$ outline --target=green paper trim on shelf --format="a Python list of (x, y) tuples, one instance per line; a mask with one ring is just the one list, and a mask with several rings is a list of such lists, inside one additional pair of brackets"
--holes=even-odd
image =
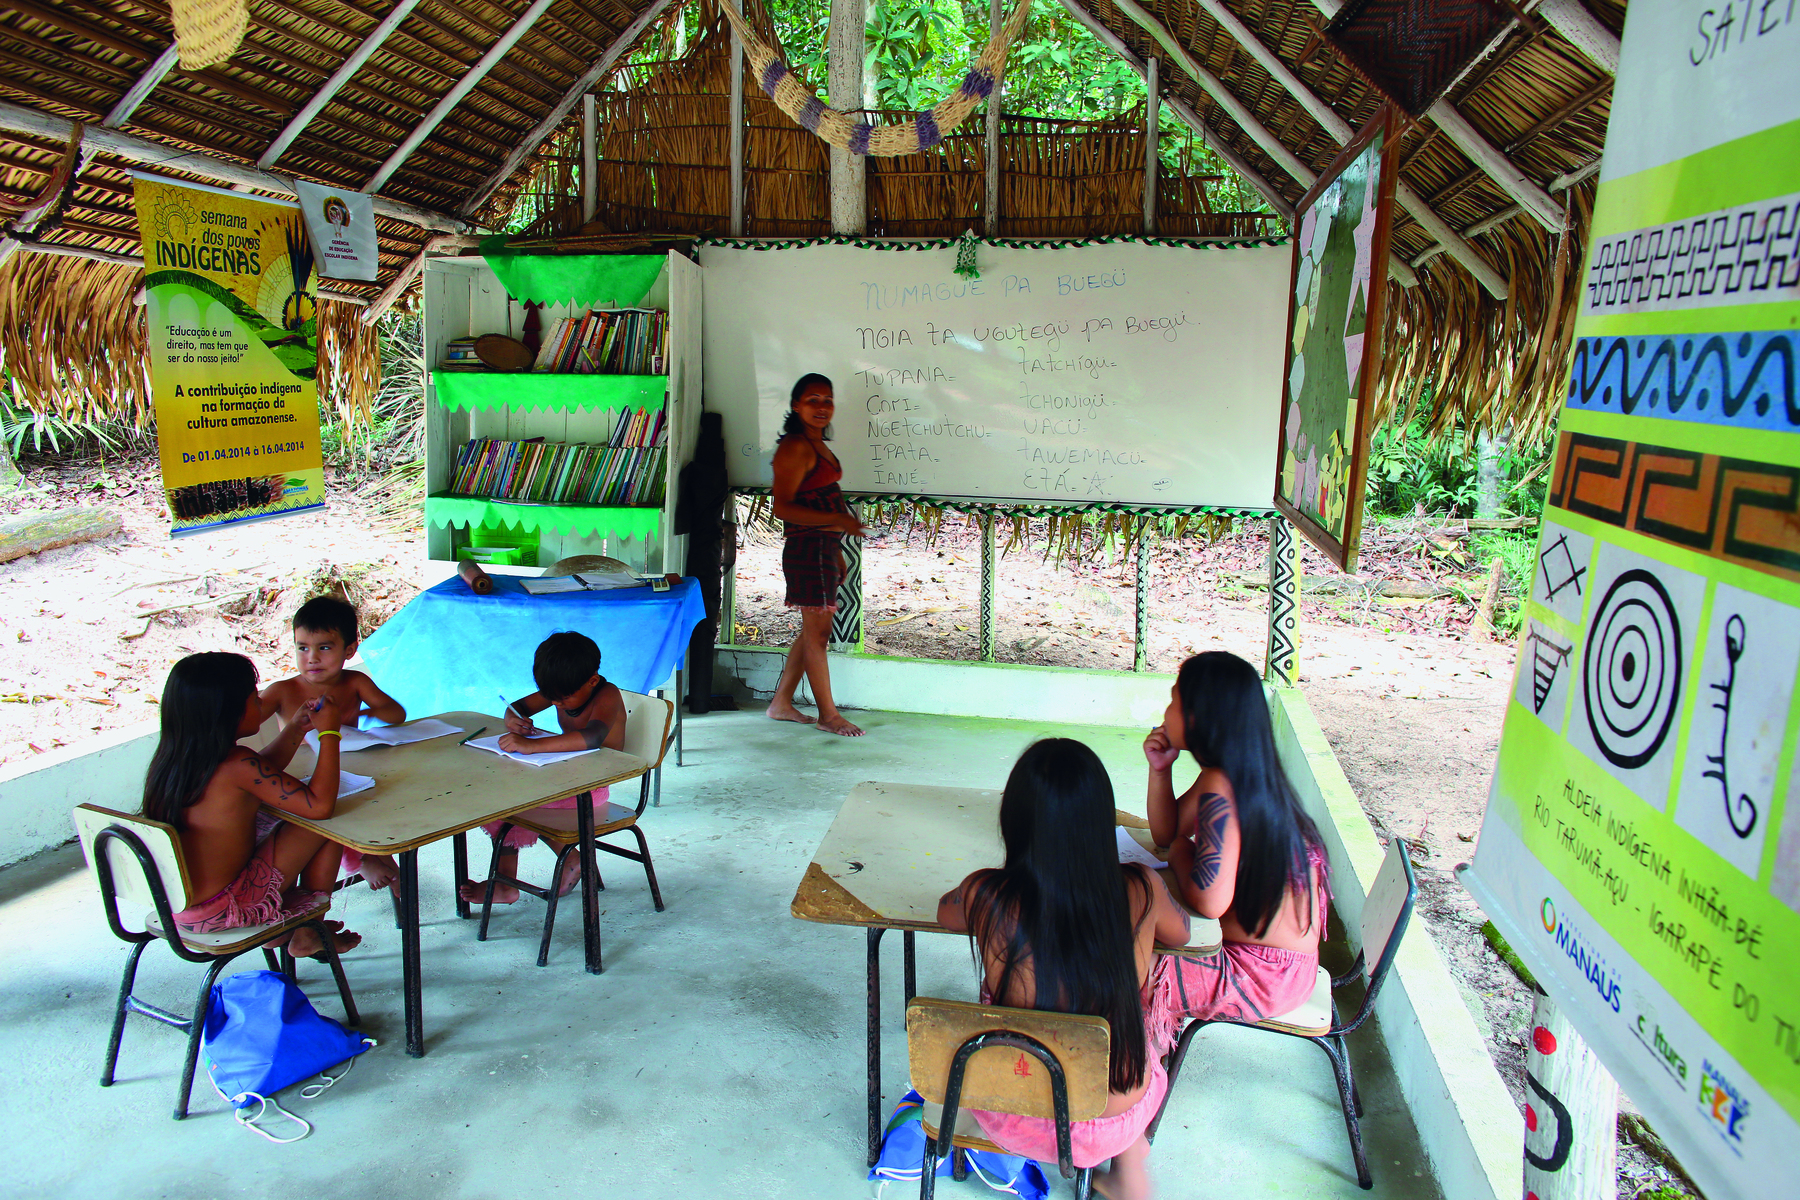
[(425, 515), (428, 523), (441, 527), (457, 526), (522, 529), (575, 537), (611, 536), (621, 538), (644, 538), (660, 529), (663, 510), (660, 506), (634, 507), (529, 503), (481, 497), (434, 495), (426, 498)]
[(480, 252), (513, 300), (589, 307), (603, 303), (629, 307), (638, 306), (656, 282), (666, 262), (666, 255), (621, 255), (514, 253), (506, 252), (503, 237), (483, 241)]
[(431, 372), (437, 402), (447, 409), (466, 411), (508, 409), (582, 410), (635, 409), (660, 411), (666, 403), (667, 376), (529, 372), (474, 372), (435, 370)]
[[(1286, 245), (1291, 240), (1287, 235), (1234, 238), (1194, 238), (1148, 237), (1140, 235), (1110, 235), (1092, 238), (1050, 238), (1046, 239), (975, 237), (972, 243), (1000, 248), (1053, 249), (1122, 243), (1204, 250)], [(825, 245), (848, 245), (886, 251), (927, 251), (964, 246), (967, 237), (907, 240), (873, 238), (863, 235), (830, 235), (810, 238), (750, 239), (720, 236), (697, 238), (694, 245), (756, 250), (786, 249)]]
[[(849, 501), (883, 503), (913, 503), (962, 513), (979, 515), (991, 512), (1002, 517), (1098, 513), (1114, 513), (1148, 517), (1205, 515), (1256, 519), (1278, 516), (1277, 509), (1204, 505), (1179, 506), (1138, 505), (1110, 502), (1095, 502), (1062, 504), (962, 497), (940, 497), (921, 494), (858, 492), (846, 491), (842, 494)], [(733, 494), (752, 496), (769, 495), (771, 489), (766, 486), (733, 486)]]

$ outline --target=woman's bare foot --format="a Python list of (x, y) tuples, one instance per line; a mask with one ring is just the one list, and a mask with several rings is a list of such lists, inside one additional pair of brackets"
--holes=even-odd
[(790, 703), (784, 704), (776, 704), (772, 703), (769, 707), (766, 715), (771, 719), (779, 721), (787, 721), (805, 724), (816, 724), (816, 718), (801, 712)]
[(839, 714), (823, 719), (817, 723), (819, 729), (841, 736), (850, 737), (859, 737), (864, 735), (864, 731), (859, 727), (851, 723)]
[[(487, 885), (485, 881), (479, 882), (466, 881), (459, 887), (459, 894), (464, 901), (479, 905), (485, 902)], [(501, 882), (496, 882), (493, 891), (492, 904), (511, 904), (517, 901), (520, 894), (517, 888)]]
[(381, 855), (364, 855), (360, 867), (360, 872), (365, 880), (373, 890), (382, 890), (396, 882), (400, 875), (396, 861), (391, 856)]
[[(318, 933), (310, 927), (301, 927), (291, 935), (286, 948), (294, 958), (306, 958), (321, 955), (324, 947)], [(360, 934), (342, 930), (341, 924), (332, 921), (334, 947), (340, 955), (358, 946), (362, 939)]]

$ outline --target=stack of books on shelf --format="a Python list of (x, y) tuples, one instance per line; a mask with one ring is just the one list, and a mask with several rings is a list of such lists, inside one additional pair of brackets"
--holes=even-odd
[(440, 369), (452, 371), (481, 371), (489, 369), (479, 360), (474, 348), (476, 337), (454, 339), (446, 344)]
[(667, 357), (668, 314), (656, 309), (591, 310), (583, 316), (558, 319), (543, 339), (532, 370), (537, 372), (642, 375), (662, 375)]
[(628, 409), (622, 415), (608, 444), (548, 443), (541, 438), (524, 441), (473, 439), (460, 452), (451, 490), (456, 494), (541, 503), (641, 507), (661, 506), (665, 494), (666, 438), (665, 413)]

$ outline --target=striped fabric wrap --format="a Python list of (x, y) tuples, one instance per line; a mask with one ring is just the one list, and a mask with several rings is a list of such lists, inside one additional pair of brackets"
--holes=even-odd
[(872, 126), (824, 103), (797, 77), (777, 52), (752, 31), (733, 0), (721, 0), (721, 7), (743, 43), (745, 54), (757, 80), (776, 105), (798, 124), (833, 145), (857, 155), (887, 157), (909, 154), (934, 147), (989, 97), (1003, 75), (1007, 54), (1029, 15), (1031, 0), (1018, 0), (1008, 21), (995, 31), (956, 91), (926, 112), (918, 113), (910, 124)]

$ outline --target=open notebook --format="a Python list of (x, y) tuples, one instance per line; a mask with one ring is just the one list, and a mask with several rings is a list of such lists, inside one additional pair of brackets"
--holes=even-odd
[(533, 595), (552, 594), (579, 591), (599, 591), (646, 586), (648, 581), (626, 573), (589, 573), (521, 579), (521, 585), (527, 593)]

